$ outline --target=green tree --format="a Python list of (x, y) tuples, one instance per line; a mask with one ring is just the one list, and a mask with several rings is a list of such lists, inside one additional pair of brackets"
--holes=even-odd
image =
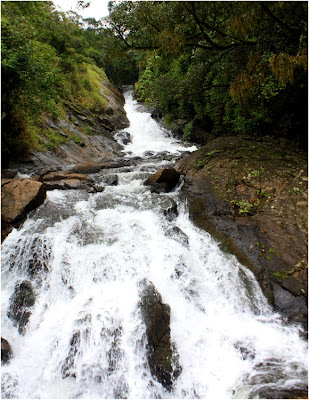
[(307, 117), (306, 99), (307, 81), (306, 71), (307, 65), (307, 2), (154, 2), (110, 2), (109, 23), (124, 49), (139, 51), (138, 60), (140, 76), (137, 86), (139, 99), (157, 104), (164, 113), (168, 113), (174, 118), (185, 118), (195, 126), (199, 126), (215, 135), (235, 133), (248, 133), (252, 135), (272, 134), (294, 138), (304, 142), (307, 137), (306, 121)]

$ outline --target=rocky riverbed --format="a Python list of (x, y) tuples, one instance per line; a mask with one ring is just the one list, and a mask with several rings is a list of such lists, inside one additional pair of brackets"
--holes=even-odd
[[(192, 153), (185, 153), (178, 159), (167, 152), (145, 153), (143, 157), (122, 153), (121, 143), (130, 144), (130, 133), (118, 130), (126, 125), (124, 114), (120, 112), (120, 119), (107, 135), (106, 127), (96, 128), (103, 151), (97, 149), (91, 158), (92, 147), (91, 140), (81, 148), (73, 143), (68, 152), (61, 148), (47, 154), (34, 154), (26, 163), (13, 165), (2, 173), (2, 239), (6, 237), (13, 228), (18, 228), (31, 212), (44, 203), (47, 191), (60, 190), (80, 191), (80, 196), (103, 196), (118, 184), (118, 177), (127, 173), (136, 174), (136, 178), (143, 179), (145, 191), (151, 191), (157, 206), (162, 202), (162, 213), (171, 223), (178, 215), (177, 205), (173, 197), (166, 197), (166, 193), (176, 190), (182, 200), (187, 202), (190, 217), (197, 226), (207, 231), (220, 242), (221, 249), (234, 255), (254, 273), (271, 306), (283, 315), (287, 323), (300, 324), (307, 330), (307, 168), (305, 156), (287, 142), (276, 142), (270, 138), (263, 138), (258, 141), (247, 137), (228, 137), (212, 140), (207, 145)], [(174, 390), (174, 384), (183, 370), (179, 355), (171, 336), (171, 324), (172, 299), (163, 302), (161, 293), (152, 281), (143, 279), (139, 283), (139, 309), (146, 328), (145, 334), (147, 345), (146, 357), (152, 376), (168, 391)], [(31, 282), (41, 275), (50, 273), (48, 246), (35, 238), (30, 247), (31, 257), (27, 261), (27, 279), (18, 282), (10, 298), (10, 305), (7, 315), (22, 336), (26, 333), (36, 301), (36, 290)], [(82, 339), (82, 330), (75, 330), (70, 339), (70, 349), (61, 370), (63, 378), (70, 377), (76, 378), (75, 366)], [(120, 324), (112, 333), (113, 340), (108, 354), (110, 375), (116, 371), (122, 328)], [(179, 227), (173, 226), (165, 233), (171, 240), (174, 236), (186, 249), (191, 241)], [(2, 339), (2, 361), (7, 364), (14, 355), (9, 337)], [(303, 396), (304, 390), (285, 389), (281, 394), (276, 387), (272, 396)], [(246, 348), (239, 347), (244, 359), (254, 359), (255, 355)], [(177, 265), (175, 272), (176, 280), (181, 279), (185, 265)], [(114, 201), (107, 193), (107, 200), (97, 207), (109, 208)], [(246, 285), (246, 272), (241, 272), (242, 285)], [(261, 363), (261, 368), (277, 368), (270, 363), (270, 367)], [(196, 291), (192, 288), (189, 293), (193, 299)], [(247, 280), (248, 288), (240, 288), (250, 291), (251, 283)], [(119, 106), (121, 111), (122, 98), (119, 94)], [(161, 168), (149, 173), (155, 165)], [(70, 291), (75, 290), (64, 280)], [(267, 395), (272, 391), (262, 387)], [(252, 385), (257, 384), (252, 377)]]

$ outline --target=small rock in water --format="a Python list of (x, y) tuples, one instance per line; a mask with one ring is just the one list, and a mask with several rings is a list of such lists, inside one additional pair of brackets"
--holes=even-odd
[(25, 334), (25, 328), (29, 320), (32, 313), (29, 309), (34, 305), (36, 299), (33, 287), (30, 281), (24, 281), (21, 283), (16, 285), (14, 292), (10, 299), (10, 306), (7, 314), (10, 319), (14, 321), (16, 325), (20, 334)]
[(5, 339), (1, 337), (1, 363), (4, 364), (8, 363), (12, 356), (12, 350), (10, 345), (8, 341)]
[(188, 237), (179, 227), (175, 226), (166, 231), (166, 235), (170, 236), (171, 237), (180, 243), (185, 246), (187, 246), (189, 245), (189, 241)]
[(161, 206), (163, 210), (164, 215), (166, 216), (168, 220), (171, 220), (178, 216), (177, 204), (176, 203), (172, 198), (168, 197), (163, 202)]
[(110, 174), (112, 175), (106, 175), (102, 180), (105, 185), (110, 186), (117, 186), (118, 184), (118, 175), (114, 174)]
[(115, 136), (117, 140), (120, 140), (121, 144), (126, 145), (130, 143), (131, 143), (131, 136), (129, 132), (124, 131), (122, 132), (118, 132)]
[(28, 260), (28, 269), (27, 267), (29, 273), (32, 278), (39, 274), (43, 272), (49, 272), (49, 266), (50, 250), (46, 242), (40, 237), (36, 237), (32, 240), (30, 251), (31, 249), (31, 256)]
[(62, 374), (63, 378), (70, 377), (76, 377), (75, 370), (74, 372), (75, 363), (75, 359), (79, 349), (81, 338), (81, 334), (79, 330), (75, 331), (71, 338), (70, 343), (70, 348), (67, 356), (62, 367)]
[[(140, 284), (141, 291), (140, 294), (142, 315), (146, 326), (146, 332), (148, 343), (147, 358), (152, 375), (157, 378), (160, 383), (168, 390), (172, 389), (173, 382), (179, 375), (181, 371), (181, 368), (177, 361), (177, 354), (171, 342), (170, 333), (170, 306), (162, 303), (162, 298), (160, 294), (156, 289), (152, 282), (145, 279)], [(174, 368), (174, 360), (176, 365)]]
[(177, 184), (179, 180), (180, 176), (180, 174), (173, 168), (163, 168), (158, 171), (154, 174), (150, 175), (146, 181), (145, 180), (144, 185), (151, 186), (152, 186), (152, 191), (157, 193), (166, 192), (170, 192)]

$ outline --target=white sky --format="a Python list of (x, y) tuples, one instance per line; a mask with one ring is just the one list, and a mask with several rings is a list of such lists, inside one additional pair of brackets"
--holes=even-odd
[(57, 9), (63, 11), (67, 11), (71, 10), (75, 11), (84, 18), (94, 18), (97, 20), (108, 15), (108, 0), (85, 0), (85, 3), (90, 2), (90, 6), (84, 9), (78, 8), (77, 5), (78, 0), (52, 0)]

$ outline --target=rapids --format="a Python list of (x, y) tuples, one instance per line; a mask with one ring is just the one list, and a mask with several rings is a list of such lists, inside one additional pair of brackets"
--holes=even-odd
[[(102, 193), (91, 194), (81, 190), (49, 191), (45, 203), (28, 218), (19, 230), (13, 230), (3, 243), (2, 252), (2, 335), (12, 345), (13, 357), (8, 365), (2, 365), (2, 398), (44, 399), (105, 398), (169, 398), (174, 399), (191, 398), (224, 399), (256, 397), (260, 389), (274, 389), (305, 388), (307, 381), (307, 348), (299, 327), (286, 325), (279, 315), (273, 312), (263, 295), (252, 273), (238, 262), (234, 257), (221, 251), (217, 242), (207, 233), (198, 229), (190, 222), (186, 208), (179, 198), (179, 188), (168, 194), (153, 194), (143, 183), (147, 176), (162, 167), (171, 165), (173, 159), (185, 152), (195, 150), (194, 146), (188, 148), (158, 125), (144, 109), (133, 100), (132, 91), (127, 91), (125, 108), (131, 125), (125, 131), (130, 134), (132, 141), (124, 146), (124, 154), (129, 157), (141, 157), (138, 166), (112, 169), (93, 176), (99, 185), (103, 174), (118, 174), (118, 186), (106, 186)], [(182, 371), (171, 391), (167, 390), (151, 375), (146, 356), (146, 336), (139, 303), (138, 283), (145, 278), (152, 282), (162, 296), (163, 302), (171, 306), (171, 338), (177, 351)], [(35, 303), (23, 336), (8, 315), (15, 286), (24, 280), (31, 281), (35, 294)], [(166, 204), (177, 202), (178, 214), (164, 215)]]

